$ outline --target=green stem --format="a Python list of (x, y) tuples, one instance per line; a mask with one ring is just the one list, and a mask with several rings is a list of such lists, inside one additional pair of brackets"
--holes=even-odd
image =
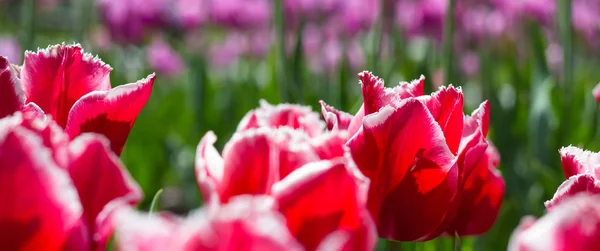
[(390, 240), (386, 240), (386, 250), (389, 251), (401, 251), (402, 249), (402, 243), (400, 242)]
[(448, 8), (447, 9), (445, 19), (443, 39), (443, 59), (444, 79), (443, 84), (452, 84), (452, 58), (453, 44), (454, 22), (454, 16), (455, 10), (456, 0), (449, 0)]
[(33, 49), (35, 34), (35, 0), (23, 0), (21, 7), (21, 28), (20, 26), (21, 34), (21, 45), (24, 50), (29, 50)]
[(196, 131), (202, 133), (204, 128), (204, 103), (205, 105), (207, 79), (206, 66), (205, 61), (203, 55), (191, 53), (188, 59), (188, 64), (190, 68), (189, 77), (190, 75), (191, 98), (196, 120)]
[(572, 92), (574, 83), (573, 74), (573, 33), (571, 21), (571, 0), (558, 0), (558, 23), (563, 52), (563, 83), (565, 101), (564, 104), (563, 123), (565, 123), (562, 133), (562, 137), (566, 137), (570, 129), (571, 115)]
[(288, 79), (286, 75), (287, 67), (286, 51), (285, 42), (285, 33), (284, 12), (283, 7), (282, 0), (274, 0), (274, 22), (276, 35), (277, 47), (277, 52), (279, 56), (279, 61), (278, 63), (279, 67), (277, 70), (277, 80), (276, 82), (280, 91), (281, 102), (286, 102), (289, 100), (289, 96), (287, 83)]

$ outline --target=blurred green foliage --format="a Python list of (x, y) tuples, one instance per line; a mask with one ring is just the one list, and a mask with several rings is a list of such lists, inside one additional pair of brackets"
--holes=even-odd
[[(497, 222), (491, 231), (483, 236), (461, 240), (462, 250), (505, 250), (511, 233), (523, 215), (541, 216), (545, 210), (542, 202), (551, 198), (564, 179), (558, 153), (559, 147), (573, 145), (593, 151), (600, 150), (599, 120), (597, 103), (591, 93), (592, 89), (600, 79), (600, 55), (574, 43), (572, 54), (572, 72), (550, 70), (545, 51), (549, 44), (539, 26), (531, 24), (526, 28), (528, 36), (521, 39), (519, 45), (509, 43), (498, 47), (484, 47), (479, 50), (480, 62), (479, 74), (473, 77), (463, 76), (457, 69), (459, 55), (446, 59), (453, 86), (462, 86), (465, 93), (465, 112), (470, 113), (485, 98), (492, 104), (490, 137), (501, 153), (501, 170), (506, 181), (505, 200)], [(196, 143), (210, 129), (218, 135), (217, 148), (221, 149), (235, 130), (239, 120), (263, 98), (271, 103), (290, 102), (309, 105), (319, 112), (318, 100), (322, 99), (339, 109), (355, 113), (362, 101), (356, 73), (344, 62), (336, 73), (314, 73), (308, 70), (300, 46), (289, 56), (282, 55), (282, 47), (273, 48), (264, 60), (246, 59), (227, 69), (214, 69), (201, 53), (187, 50), (180, 39), (174, 38), (172, 42), (180, 54), (186, 56), (187, 70), (177, 77), (169, 78), (159, 75), (149, 102), (140, 115), (129, 137), (121, 159), (144, 190), (145, 198), (141, 208), (148, 210), (153, 197), (160, 189), (164, 189), (157, 207), (183, 213), (202, 204), (202, 200), (196, 185), (193, 168)], [(32, 11), (31, 0), (18, 4), (0, 5), (0, 31), (20, 36), (23, 47), (30, 50), (62, 42), (80, 41), (88, 52), (99, 54), (84, 33), (96, 25), (96, 16), (87, 5), (75, 5), (76, 0), (51, 12)], [(373, 73), (385, 79), (388, 86), (425, 75), (428, 92), (437, 89), (432, 84), (444, 61), (440, 46), (427, 41), (409, 46), (399, 33), (393, 32), (391, 55), (377, 56), (377, 28), (362, 40), (368, 60), (366, 69), (378, 69)], [(114, 68), (110, 78), (114, 86), (135, 81), (151, 72), (145, 63), (142, 49), (134, 46), (122, 46), (100, 53), (100, 57)], [(452, 250), (453, 239), (445, 238), (424, 243), (403, 243), (402, 250)], [(377, 250), (384, 250), (392, 244), (381, 241)]]

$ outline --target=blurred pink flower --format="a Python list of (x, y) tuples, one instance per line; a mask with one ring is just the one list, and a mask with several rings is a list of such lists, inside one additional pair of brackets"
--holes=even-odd
[(255, 29), (267, 26), (270, 23), (272, 6), (270, 0), (219, 0), (214, 2), (213, 0), (210, 11), (210, 16), (212, 21), (218, 24), (233, 28), (242, 29)]
[(479, 58), (477, 54), (478, 53), (471, 52), (467, 52), (462, 55), (461, 62), (461, 69), (463, 74), (467, 76), (473, 76), (477, 74), (479, 70)]
[(572, 20), (575, 30), (582, 34), (583, 37), (587, 40), (588, 44), (593, 45), (597, 44), (598, 35), (598, 31), (600, 28), (600, 1), (584, 0), (573, 0), (572, 3)]
[(20, 46), (18, 40), (14, 37), (10, 36), (6, 36), (0, 35), (0, 56), (4, 56), (4, 57), (8, 58), (9, 61), (14, 64), (20, 64), (22, 60), (22, 54)]
[(244, 45), (239, 44), (244, 42), (240, 34), (232, 32), (226, 36), (224, 41), (218, 43), (214, 43), (210, 45), (209, 52), (209, 58), (212, 63), (212, 65), (221, 68), (225, 68), (230, 65), (237, 61), (242, 54), (243, 53), (242, 49)]
[(113, 40), (124, 43), (137, 43), (141, 42), (145, 31), (150, 28), (165, 23), (164, 17), (166, 13), (167, 0), (96, 0), (104, 21), (109, 29)]
[(208, 12), (210, 3), (209, 0), (175, 0), (174, 5), (174, 14), (175, 18), (180, 25), (186, 28), (192, 28), (197, 26), (205, 22), (208, 18)]
[(160, 74), (163, 74), (169, 76), (173, 76), (179, 74), (185, 67), (184, 63), (182, 59), (179, 54), (175, 51), (170, 46), (163, 38), (159, 37), (155, 37), (150, 45), (146, 47), (147, 58), (148, 64)]

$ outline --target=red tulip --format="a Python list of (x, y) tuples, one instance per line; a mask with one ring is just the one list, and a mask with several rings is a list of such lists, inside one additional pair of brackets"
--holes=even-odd
[(310, 162), (338, 157), (343, 155), (343, 139), (334, 133), (328, 134), (312, 139), (306, 134), (301, 131), (293, 130), (288, 127), (282, 127), (278, 129), (261, 128), (251, 129), (233, 134), (232, 138), (226, 145), (221, 158), (213, 145), (217, 138), (212, 132), (208, 132), (198, 145), (196, 159), (196, 170), (197, 180), (203, 194), (211, 201), (215, 195), (222, 202), (226, 202), (235, 195), (248, 194), (269, 194), (273, 184), (281, 180), (293, 171)]
[(277, 129), (263, 127), (237, 132), (225, 146), (222, 158), (212, 145), (217, 138), (210, 132), (204, 136), (197, 149), (196, 172), (199, 186), (209, 203), (209, 207), (215, 207), (241, 195), (269, 195), (274, 196), (278, 208), (286, 218), (291, 232), (306, 249), (311, 250), (332, 248), (350, 250), (369, 250), (375, 246), (376, 234), (371, 218), (365, 206), (368, 181), (353, 164), (349, 157), (344, 155), (343, 145), (345, 136), (337, 133), (328, 133), (311, 139), (306, 133), (284, 126)]
[(290, 127), (293, 129), (303, 131), (312, 137), (318, 136), (323, 133), (324, 125), (319, 119), (319, 115), (313, 111), (310, 107), (291, 104), (281, 104), (274, 106), (264, 100), (260, 100), (260, 107), (247, 113), (238, 126), (237, 131), (243, 131), (249, 129), (263, 127), (276, 128), (284, 126)]
[(119, 251), (150, 251), (177, 250), (182, 251), (205, 250), (217, 250), (221, 251), (232, 250), (303, 250), (287, 229), (283, 216), (275, 210), (272, 198), (265, 196), (259, 196), (255, 197), (246, 195), (233, 198), (226, 204), (222, 205), (216, 210), (204, 209), (194, 212), (189, 216), (183, 219), (175, 218), (164, 214), (151, 216), (136, 212), (129, 208), (120, 209), (112, 216), (112, 221), (115, 226), (116, 246)]
[(509, 251), (577, 251), (600, 250), (600, 203), (600, 195), (579, 194), (565, 199), (564, 203), (557, 204), (548, 214), (536, 221), (533, 217), (529, 216), (522, 219), (521, 223), (513, 233), (510, 240), (508, 248)]
[[(13, 166), (24, 174), (11, 172), (0, 176), (8, 178), (6, 182), (0, 182), (0, 186), (8, 186), (1, 189), (7, 191), (27, 191), (26, 194), (7, 193), (5, 197), (0, 196), (0, 205), (10, 205), (0, 217), (0, 232), (15, 233), (20, 238), (10, 238), (2, 242), (15, 248), (9, 250), (74, 250), (102, 250), (108, 236), (99, 234), (98, 229), (103, 227), (104, 222), (101, 216), (111, 214), (104, 206), (117, 199), (132, 205), (137, 204), (141, 199), (140, 189), (121, 165), (116, 155), (110, 151), (109, 142), (99, 134), (84, 134), (71, 141), (58, 125), (51, 120), (18, 113), (0, 120), (0, 131), (2, 144), (0, 151), (7, 154), (0, 156), (0, 169), (10, 171)], [(64, 221), (63, 225), (51, 222)], [(56, 233), (52, 236), (47, 234)]]
[[(358, 167), (371, 181), (369, 192), (368, 207), (377, 225), (380, 237), (401, 241), (429, 240), (447, 231), (457, 231), (461, 234), (471, 234), (489, 229), (483, 221), (491, 219), (492, 224), (499, 208), (495, 207), (489, 212), (482, 212), (482, 219), (470, 218), (468, 222), (461, 218), (462, 223), (455, 222), (455, 217), (464, 217), (458, 210), (482, 206), (480, 201), (470, 202), (476, 194), (468, 194), (463, 204), (461, 193), (477, 183), (478, 175), (470, 177), (474, 169), (483, 158), (487, 144), (486, 136), (489, 122), (489, 108), (486, 102), (470, 116), (463, 115), (463, 96), (461, 90), (453, 87), (444, 87), (429, 96), (423, 96), (424, 77), (409, 83), (402, 83), (394, 88), (385, 88), (382, 80), (367, 72), (361, 72), (359, 76), (362, 88), (364, 103), (358, 113), (353, 117), (321, 102), (323, 116), (330, 130), (347, 132), (350, 137), (347, 144)], [(464, 224), (478, 224), (480, 229), (467, 231)], [(485, 199), (497, 201), (503, 196)], [(403, 201), (411, 203), (397, 203)]]
[(49, 47), (34, 53), (26, 52), (23, 65), (20, 71), (20, 79), (16, 78), (16, 71), (12, 71), (4, 58), (0, 60), (1, 75), (0, 80), (0, 88), (8, 92), (1, 92), (8, 97), (2, 99), (2, 106), (10, 111), (0, 111), (0, 118), (20, 109), (24, 106), (39, 106), (44, 113), (51, 116), (68, 134), (71, 139), (84, 132), (94, 132), (103, 134), (111, 141), (111, 148), (115, 153), (120, 154), (130, 131), (137, 117), (149, 98), (155, 76), (153, 74), (135, 83), (123, 85), (111, 89), (109, 74), (112, 69), (98, 58), (84, 52), (80, 45), (68, 45), (62, 44)]
[(595, 153), (577, 148), (572, 146), (564, 147), (559, 150), (561, 156), (562, 168), (567, 179), (557, 190), (553, 198), (545, 203), (546, 208), (550, 210), (567, 198), (579, 193), (600, 194), (600, 153)]

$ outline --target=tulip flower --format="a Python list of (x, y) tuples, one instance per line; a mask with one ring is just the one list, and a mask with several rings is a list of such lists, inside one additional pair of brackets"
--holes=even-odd
[(37, 52), (26, 52), (24, 62), (19, 74), (20, 78), (16, 75), (16, 71), (9, 69), (7, 59), (0, 59), (0, 69), (2, 76), (0, 84), (0, 88), (13, 90), (2, 94), (8, 96), (0, 101), (3, 108), (10, 111), (0, 111), (0, 116), (5, 116), (24, 107), (39, 107), (45, 114), (50, 116), (73, 138), (84, 132), (93, 132), (105, 135), (111, 141), (111, 149), (120, 156), (129, 133), (138, 115), (145, 105), (151, 93), (155, 75), (151, 74), (146, 78), (133, 83), (111, 88), (109, 74), (112, 69), (98, 58), (84, 52), (79, 45), (68, 45), (62, 44), (48, 47)]
[(116, 211), (111, 219), (115, 228), (116, 244), (116, 249), (124, 251), (200, 250), (302, 250), (302, 248), (292, 236), (285, 224), (285, 218), (273, 207), (273, 199), (267, 196), (252, 196), (246, 195), (237, 197), (215, 210), (205, 208), (192, 212), (187, 218), (177, 218), (166, 214), (154, 215), (149, 215), (137, 212), (130, 208), (123, 208)]
[(71, 141), (58, 125), (51, 120), (17, 112), (15, 115), (0, 119), (0, 190), (8, 192), (0, 194), (0, 229), (2, 246), (10, 250), (103, 250), (109, 236), (98, 231), (106, 226), (106, 220), (112, 211), (106, 205), (114, 201), (120, 201), (125, 204), (136, 205), (142, 198), (140, 189), (122, 166), (117, 157), (110, 149), (108, 142), (102, 135), (85, 133)]
[(600, 195), (579, 194), (568, 198), (562, 203), (557, 205), (547, 214), (537, 220), (530, 216), (524, 217), (521, 221), (521, 223), (513, 233), (510, 240), (508, 248), (509, 251), (574, 251), (600, 250), (600, 203)]
[(599, 174), (600, 154), (584, 150), (571, 146), (567, 147), (564, 147), (559, 150), (563, 170), (567, 180), (562, 183), (551, 200), (545, 202), (545, 205), (548, 210), (552, 210), (556, 205), (561, 204), (563, 200), (576, 194), (581, 193), (600, 194), (600, 176)]
[[(480, 175), (487, 175), (487, 165), (482, 162), (488, 144), (486, 138), (489, 121), (489, 108), (486, 102), (470, 116), (463, 115), (463, 96), (461, 90), (453, 87), (443, 87), (428, 97), (423, 95), (424, 77), (409, 83), (403, 83), (393, 88), (385, 88), (382, 80), (367, 72), (359, 73), (364, 101), (362, 106), (355, 116), (339, 111), (321, 101), (323, 115), (330, 131), (347, 131), (349, 138), (347, 144), (358, 167), (371, 181), (369, 192), (368, 207), (377, 225), (380, 237), (401, 241), (420, 241), (434, 238), (447, 231), (462, 234), (477, 234), (487, 231), (491, 225), (487, 221), (494, 222), (500, 203), (492, 203), (490, 212), (484, 212), (481, 219), (472, 219), (458, 223), (455, 218), (466, 217), (458, 211), (488, 206), (484, 201), (473, 202), (473, 196), (483, 196), (487, 199), (496, 202), (502, 199), (503, 185), (501, 194), (477, 194), (477, 187), (469, 187), (479, 183)], [(480, 226), (477, 230), (453, 229), (453, 224), (460, 225), (463, 229), (467, 223)], [(480, 161), (485, 169), (477, 172), (473, 171)], [(474, 190), (472, 194), (462, 195), (463, 190)], [(410, 203), (397, 203), (403, 200)]]
[[(338, 133), (329, 133), (313, 138), (303, 131), (295, 130), (288, 126), (276, 128), (263, 127), (244, 129), (236, 133), (224, 148), (222, 158), (213, 146), (216, 138), (212, 132), (207, 133), (201, 141), (197, 149), (196, 164), (197, 181), (209, 207), (217, 207), (243, 195), (269, 195), (274, 197), (278, 209), (287, 220), (287, 225), (295, 238), (308, 250), (326, 249), (346, 249), (369, 250), (374, 247), (376, 240), (376, 232), (371, 218), (366, 208), (368, 181), (354, 165), (353, 161), (345, 153), (343, 145), (345, 137)], [(262, 118), (271, 118), (283, 116), (263, 116), (261, 108), (249, 113), (247, 121), (281, 121)], [(244, 123), (238, 128), (244, 128), (251, 123)], [(277, 114), (285, 109), (275, 109)]]

